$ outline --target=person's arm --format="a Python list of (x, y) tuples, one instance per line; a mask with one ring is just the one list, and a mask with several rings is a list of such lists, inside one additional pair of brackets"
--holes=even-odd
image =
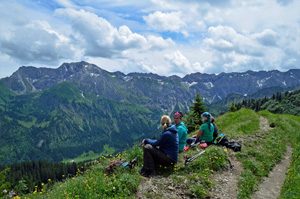
[(203, 131), (204, 127), (204, 126), (203, 123), (200, 127), (196, 137), (196, 142), (200, 140), (199, 139), (204, 133), (204, 129)]
[(198, 139), (203, 135), (203, 131), (200, 129), (197, 134), (196, 139)]
[(180, 128), (178, 128), (177, 131), (179, 140), (182, 140), (184, 137), (185, 132), (184, 129)]
[(145, 139), (144, 142), (144, 144), (151, 144), (152, 145), (156, 142), (158, 141), (155, 139)]
[(214, 132), (218, 132), (218, 126), (214, 123), (213, 122), (214, 128)]
[(150, 139), (146, 139), (144, 143), (147, 144), (149, 144), (155, 147), (160, 146), (164, 143), (166, 139), (167, 139), (165, 134), (163, 133), (160, 138), (161, 139), (156, 140)]

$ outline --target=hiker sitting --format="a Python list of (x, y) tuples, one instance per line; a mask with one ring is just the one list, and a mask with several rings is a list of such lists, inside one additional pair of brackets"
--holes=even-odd
[(198, 132), (197, 135), (187, 139), (186, 143), (188, 144), (186, 145), (192, 146), (199, 143), (202, 144), (201, 148), (205, 148), (209, 145), (213, 143), (213, 140), (214, 126), (211, 122), (211, 117), (210, 113), (206, 112), (204, 112), (203, 114), (202, 112), (201, 118), (203, 123), (200, 127)]
[(199, 143), (204, 142), (208, 145), (212, 144), (213, 142), (213, 138), (214, 126), (211, 122), (211, 117), (210, 113), (206, 112), (205, 112), (201, 114), (201, 118), (203, 123), (202, 124), (200, 127), (200, 128), (196, 137), (196, 140), (198, 140), (201, 142)]
[(179, 152), (182, 152), (186, 143), (187, 135), (187, 131), (188, 131), (183, 121), (182, 120), (183, 114), (180, 112), (175, 112), (174, 115), (174, 122), (176, 126), (177, 131), (179, 140)]
[(171, 127), (171, 120), (169, 116), (163, 115), (161, 118), (161, 126), (163, 131), (159, 140), (145, 139), (142, 141), (143, 147), (143, 166), (140, 172), (140, 174), (146, 177), (150, 176), (155, 175), (155, 169), (160, 166), (164, 166), (168, 167), (173, 165), (177, 163), (178, 157), (178, 136), (176, 127), (173, 124)]

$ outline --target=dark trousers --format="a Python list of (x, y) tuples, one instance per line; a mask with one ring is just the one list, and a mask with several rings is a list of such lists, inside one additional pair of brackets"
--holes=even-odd
[(159, 167), (160, 165), (163, 166), (171, 166), (175, 164), (175, 162), (165, 154), (161, 151), (149, 144), (146, 144), (143, 148), (144, 152), (143, 154), (144, 160), (144, 164), (142, 169), (147, 172), (152, 174), (155, 173), (155, 169)]

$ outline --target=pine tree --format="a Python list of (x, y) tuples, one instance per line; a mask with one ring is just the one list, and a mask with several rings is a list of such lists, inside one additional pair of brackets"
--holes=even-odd
[(233, 103), (231, 103), (229, 110), (231, 112), (233, 112), (237, 111), (236, 105)]
[(281, 102), (282, 98), (282, 94), (279, 92), (277, 92), (276, 95), (276, 100), (280, 102)]
[(184, 119), (184, 120), (189, 132), (192, 132), (198, 128), (198, 126), (202, 124), (201, 118), (201, 114), (206, 111), (206, 108), (202, 99), (201, 95), (198, 92), (195, 97), (195, 99), (191, 107), (190, 108), (190, 112), (186, 114), (186, 116)]
[(201, 125), (202, 123), (201, 118), (201, 114), (206, 111), (206, 109), (203, 102), (201, 95), (198, 93), (197, 92), (195, 99), (195, 100), (192, 107), (191, 108), (193, 112), (194, 120), (196, 125)]

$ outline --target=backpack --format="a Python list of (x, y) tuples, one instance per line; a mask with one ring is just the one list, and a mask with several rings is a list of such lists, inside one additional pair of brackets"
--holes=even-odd
[(232, 149), (234, 152), (242, 151), (241, 150), (241, 144), (237, 142), (228, 142), (227, 147), (228, 148)]
[(227, 147), (227, 148), (231, 149), (235, 152), (241, 151), (241, 144), (237, 142), (231, 141), (231, 143), (223, 133), (222, 133), (218, 134), (218, 135), (214, 141), (214, 144)]
[(215, 139), (214, 139), (213, 143), (217, 145), (226, 146), (227, 147), (228, 142), (229, 142), (226, 136), (222, 133), (220, 133), (220, 135), (219, 133)]

